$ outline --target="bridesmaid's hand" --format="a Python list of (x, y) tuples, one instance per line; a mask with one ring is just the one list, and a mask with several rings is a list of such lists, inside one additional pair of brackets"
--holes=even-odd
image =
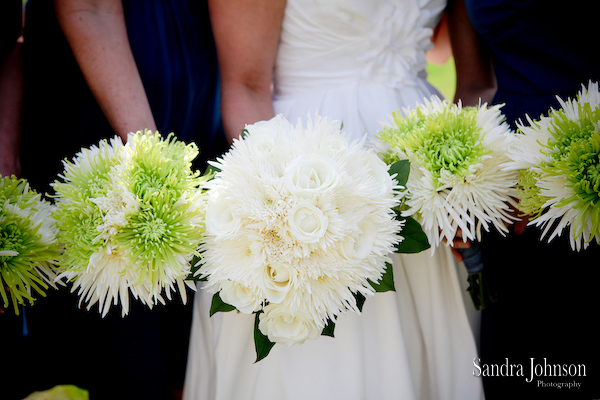
[[(462, 229), (458, 228), (456, 233), (452, 242), (451, 251), (453, 255), (457, 262), (462, 262), (463, 260), (462, 253), (461, 255), (460, 249), (470, 248), (472, 242), (468, 241), (464, 241), (462, 237)], [(446, 237), (442, 240), (447, 243)]]
[(529, 222), (529, 215), (521, 216), (516, 215), (516, 211), (514, 216), (518, 218), (513, 224), (513, 229), (514, 233), (518, 235), (522, 235), (524, 232)]

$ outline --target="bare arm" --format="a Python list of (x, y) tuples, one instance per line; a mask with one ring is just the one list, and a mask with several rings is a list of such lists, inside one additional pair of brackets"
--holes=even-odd
[(445, 64), (452, 55), (452, 50), (451, 48), (448, 30), (447, 16), (444, 12), (438, 24), (435, 28), (431, 40), (435, 46), (426, 53), (427, 61), (433, 63), (441, 65)]
[(273, 115), (271, 88), (272, 76), (285, 4), (285, 0), (209, 0), (210, 14), (218, 55), (222, 86), (222, 96), (221, 107), (225, 132), (229, 142), (239, 136), (245, 125), (261, 120), (270, 119)]
[(94, 96), (115, 132), (125, 140), (128, 133), (146, 129), (157, 130), (141, 79), (131, 51), (127, 35), (121, 0), (55, 0), (55, 8), (59, 23), (70, 45), (82, 72)]
[(475, 30), (470, 21), (464, 0), (450, 0), (447, 7), (448, 25), (453, 54), (456, 68), (457, 82), (455, 101), (462, 100), (464, 105), (477, 105), (480, 97), (483, 102), (491, 103), (496, 90), (496, 83), (489, 51)]
[[(16, 21), (15, 28), (11, 33), (9, 40), (15, 40), (7, 53), (3, 55), (5, 48), (0, 56), (0, 176), (20, 175), (20, 162), (19, 155), (22, 126), (23, 96), (23, 69), (21, 49), (23, 40), (19, 38), (22, 15), (20, 12), (16, 12), (11, 22)], [(20, 1), (13, 1), (10, 5), (20, 11)], [(1, 12), (5, 12), (9, 8), (4, 7)]]

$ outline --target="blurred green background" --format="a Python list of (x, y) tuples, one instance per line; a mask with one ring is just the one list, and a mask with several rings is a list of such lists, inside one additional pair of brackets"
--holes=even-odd
[(446, 63), (442, 65), (429, 62), (426, 67), (426, 71), (428, 74), (428, 81), (435, 87), (448, 99), (452, 101), (454, 96), (456, 85), (455, 68), (453, 59), (451, 56)]

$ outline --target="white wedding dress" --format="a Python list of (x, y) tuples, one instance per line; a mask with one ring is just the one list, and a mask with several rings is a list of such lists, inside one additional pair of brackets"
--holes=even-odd
[[(466, 400), (483, 398), (481, 380), (473, 376), (473, 359), (478, 355), (467, 315), (466, 306), (457, 274), (457, 265), (445, 246), (434, 253), (394, 256), (394, 272), (396, 292), (379, 293), (367, 299), (362, 314), (348, 313), (341, 316), (336, 325), (335, 338), (324, 337), (295, 346), (275, 345), (268, 357), (256, 364), (253, 337), (254, 316), (233, 312), (209, 315), (211, 296), (202, 288), (196, 293), (187, 372), (183, 400), (295, 400), (330, 399), (358, 400), (409, 399), (447, 399)], [(343, 121), (344, 131), (360, 138), (367, 132), (372, 138), (380, 128), (379, 121), (389, 121), (391, 113), (404, 107), (411, 108), (434, 91), (425, 79), (425, 51), (431, 47), (430, 37), (446, 3), (441, 0), (287, 0), (276, 64), (274, 88), (274, 109), (294, 123), (317, 111), (322, 115)]]

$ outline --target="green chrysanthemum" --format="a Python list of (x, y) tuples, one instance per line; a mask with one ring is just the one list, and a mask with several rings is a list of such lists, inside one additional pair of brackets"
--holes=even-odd
[[(418, 108), (404, 117), (397, 111), (393, 117), (395, 126), (386, 128), (381, 132), (380, 139), (406, 154), (414, 154), (420, 165), (428, 170), (437, 181), (438, 188), (446, 185), (442, 176), (443, 171), (464, 179), (472, 174), (471, 166), (480, 162), (481, 157), (487, 154), (491, 154), (491, 150), (485, 148), (480, 138), (482, 129), (477, 123), (477, 107), (464, 107), (459, 114), (456, 107), (451, 106), (440, 109), (437, 113), (431, 113), (427, 108)], [(397, 153), (389, 152), (387, 157), (391, 162), (398, 161), (399, 157)]]
[[(61, 262), (65, 269), (62, 276), (74, 280), (74, 288), (79, 287), (80, 298), (88, 303), (88, 308), (98, 302), (101, 313), (106, 314), (111, 304), (121, 302), (123, 314), (127, 314), (129, 292), (149, 306), (163, 301), (161, 294), (164, 288), (168, 297), (176, 284), (185, 302), (185, 293), (184, 282), (190, 271), (190, 263), (197, 250), (204, 232), (204, 199), (200, 185), (207, 179), (192, 170), (192, 160), (199, 154), (195, 144), (186, 144), (176, 140), (172, 133), (165, 140), (157, 133), (139, 132), (130, 135), (126, 145), (112, 147), (112, 151), (80, 152), (85, 156), (93, 155), (91, 159), (79, 160), (67, 165), (72, 169), (65, 174), (67, 182), (54, 185), (60, 190), (59, 199), (65, 197), (60, 207), (61, 228), (70, 231), (62, 233), (68, 248)], [(103, 190), (68, 187), (80, 183), (72, 177), (89, 176), (103, 182)], [(78, 197), (66, 198), (63, 193), (83, 193)], [(104, 149), (107, 142), (102, 142), (98, 148)]]
[(12, 302), (15, 313), (19, 313), (18, 305), (24, 305), (26, 300), (33, 304), (35, 298), (28, 289), (31, 288), (40, 295), (45, 296), (45, 291), (50, 286), (55, 286), (53, 282), (56, 277), (53, 264), (58, 258), (60, 248), (56, 240), (56, 228), (54, 220), (50, 216), (53, 207), (32, 189), (24, 179), (1, 177), (0, 182), (0, 203), (2, 207), (0, 214), (0, 294), (5, 308)]
[(512, 144), (513, 136), (497, 106), (463, 107), (459, 104), (451, 104), (434, 96), (413, 110), (403, 110), (403, 116), (397, 111), (393, 116), (393, 124), (383, 128), (378, 138), (388, 147), (382, 154), (383, 161), (390, 163), (404, 159), (410, 160), (411, 169), (405, 192), (404, 215), (416, 215), (431, 243), (438, 245), (444, 237), (451, 244), (459, 227), (462, 231), (464, 241), (477, 239), (480, 224), (487, 231), (492, 224), (501, 232), (506, 232), (506, 224), (512, 221), (508, 204), (513, 204), (514, 188), (517, 179), (516, 172), (502, 170), (507, 159), (505, 152)]
[(72, 161), (64, 160), (63, 164), (65, 168), (64, 173), (60, 176), (64, 181), (55, 181), (53, 186), (57, 200), (57, 208), (53, 215), (60, 230), (59, 237), (61, 243), (65, 243), (65, 251), (60, 260), (61, 267), (83, 270), (87, 268), (91, 255), (102, 247), (103, 242), (99, 237), (98, 226), (102, 226), (102, 214), (96, 204), (91, 200), (95, 198), (105, 196), (112, 185), (111, 171), (122, 161), (123, 153), (123, 145), (120, 138), (116, 137), (110, 141), (103, 140), (96, 146), (81, 150)]
[(58, 237), (60, 242), (65, 244), (65, 249), (64, 253), (60, 259), (60, 265), (82, 271), (85, 271), (91, 256), (102, 248), (104, 241), (99, 238), (99, 233), (97, 228), (103, 224), (102, 213), (95, 204), (88, 200), (82, 203), (60, 203), (54, 215), (60, 230)]
[(134, 195), (144, 201), (148, 201), (154, 196), (168, 192), (176, 199), (185, 192), (197, 188), (200, 182), (198, 172), (192, 173), (191, 164), (193, 160), (198, 154), (198, 148), (194, 143), (188, 144), (179, 141), (171, 134), (164, 140), (157, 134), (148, 133), (144, 134), (139, 133), (131, 137), (133, 141), (131, 146), (132, 150), (131, 160), (125, 172), (128, 176), (129, 188)]
[(531, 169), (518, 170), (519, 173), (517, 191), (517, 196), (520, 200), (518, 207), (521, 212), (525, 215), (528, 215), (536, 217), (540, 215), (543, 209), (543, 204), (549, 199), (541, 195), (541, 189), (537, 186), (537, 182), (540, 177), (539, 173), (534, 171)]
[(91, 198), (99, 197), (105, 195), (107, 190), (110, 186), (110, 173), (112, 168), (120, 162), (123, 145), (120, 138), (116, 137), (109, 142), (105, 140), (101, 141), (98, 146), (93, 146), (88, 149), (82, 149), (71, 162), (67, 160), (62, 161), (65, 168), (64, 174), (60, 176), (65, 182), (56, 181), (53, 185), (54, 189), (61, 199), (73, 201), (84, 202)]
[[(578, 250), (588, 245), (590, 241), (599, 239), (600, 235), (600, 94), (597, 83), (589, 82), (588, 88), (584, 88), (578, 93), (577, 98), (565, 101), (559, 100), (561, 108), (557, 110), (550, 110), (549, 115), (537, 121), (530, 121), (530, 126), (519, 126), (524, 135), (520, 138), (521, 146), (510, 155), (514, 162), (511, 167), (533, 170), (537, 176), (535, 184), (539, 192), (523, 192), (521, 202), (532, 205), (521, 210), (538, 216), (531, 222), (545, 227), (544, 235), (554, 229), (548, 240), (561, 233), (565, 227), (570, 226), (571, 247)], [(523, 186), (532, 184), (524, 181), (519, 183)], [(538, 200), (533, 196), (542, 196)]]
[[(193, 172), (191, 163), (198, 153), (196, 145), (176, 141), (172, 133), (164, 140), (157, 134), (139, 132), (130, 138), (132, 153), (131, 158), (124, 171), (125, 187), (133, 193), (140, 203), (139, 211), (131, 215), (130, 223), (115, 237), (115, 242), (124, 249), (131, 252), (133, 258), (149, 268), (143, 275), (148, 276), (152, 286), (165, 279), (165, 266), (179, 266), (187, 271), (191, 256), (195, 254), (204, 232), (204, 210), (203, 203), (197, 203), (200, 198), (200, 186), (206, 179), (199, 176), (199, 172)], [(186, 255), (183, 260), (180, 255)]]

